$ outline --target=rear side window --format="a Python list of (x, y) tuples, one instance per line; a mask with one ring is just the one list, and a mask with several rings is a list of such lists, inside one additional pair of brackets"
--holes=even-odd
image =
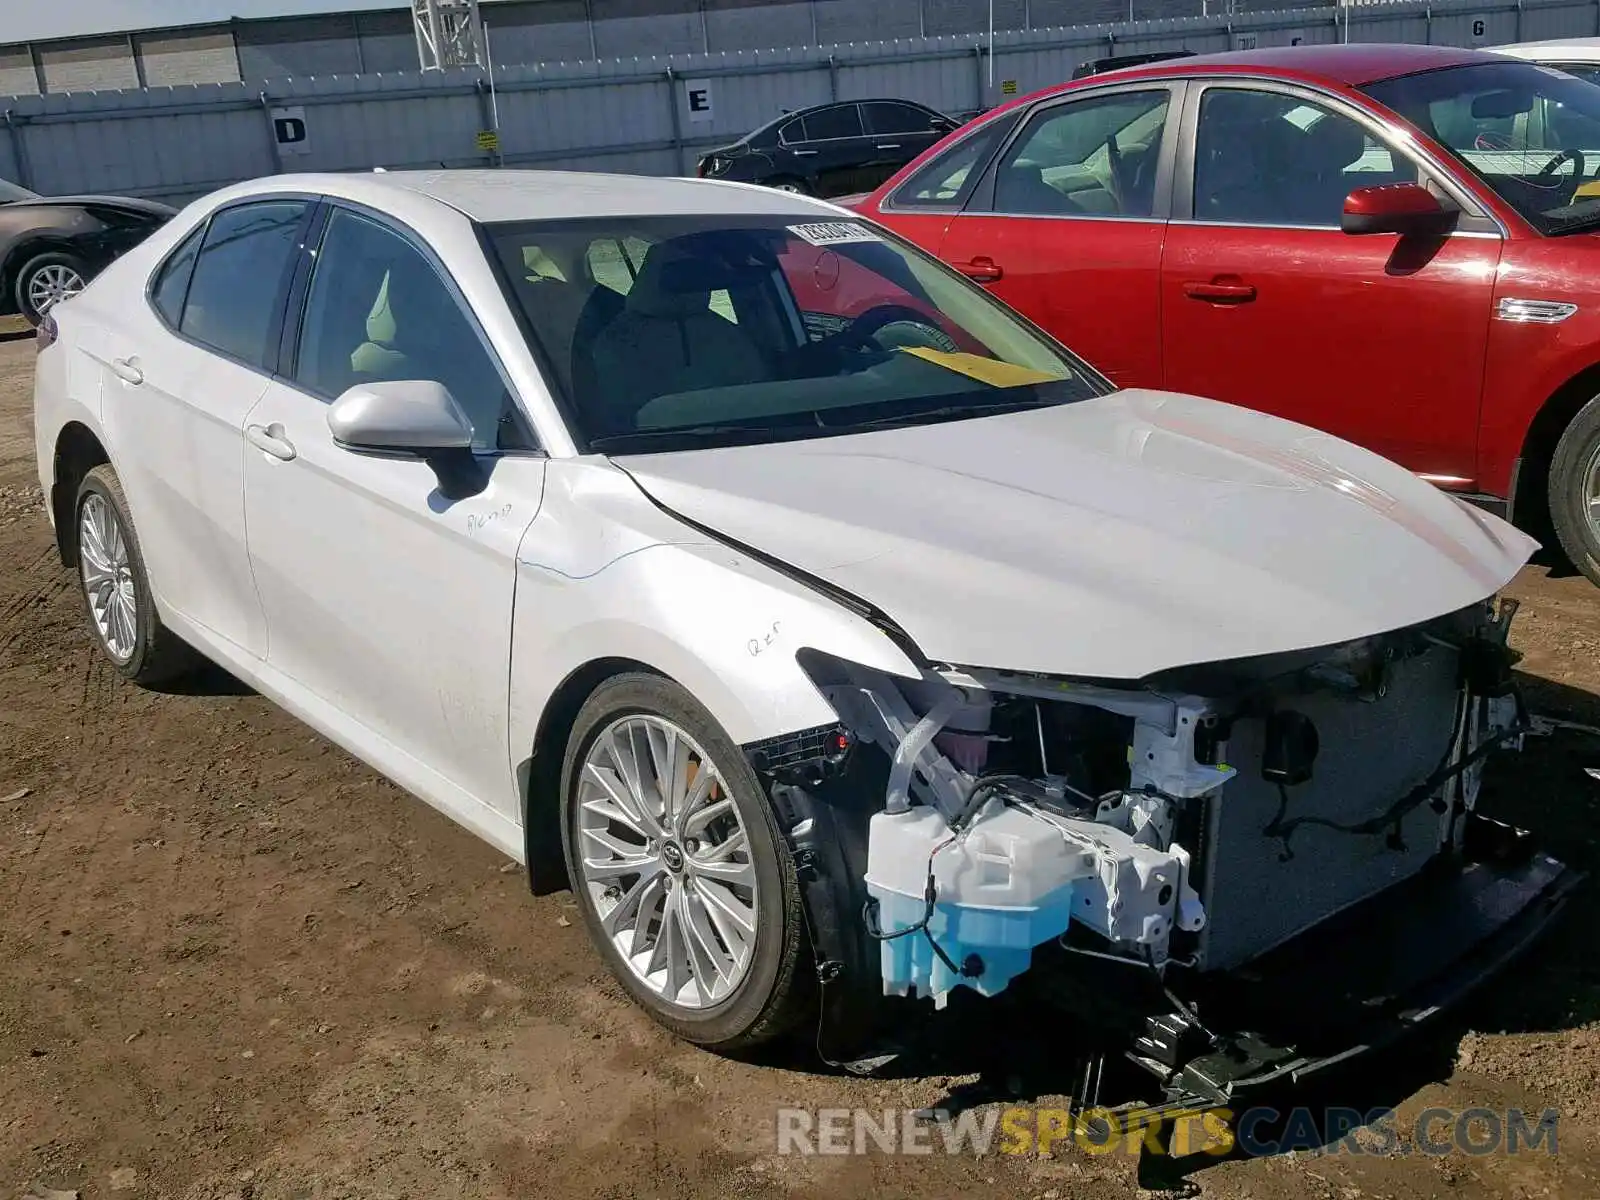
[(273, 201), (228, 208), (213, 215), (194, 267), (179, 327), (184, 335), (252, 366), (266, 366), (283, 286), (299, 241), (300, 227), (310, 205), (304, 201)]
[(187, 237), (162, 265), (151, 291), (151, 299), (157, 311), (170, 327), (179, 328), (184, 305), (200, 244), (205, 232), (203, 225)]
[(919, 133), (930, 132), (933, 127), (929, 115), (906, 104), (888, 103), (868, 103), (863, 106), (867, 128), (872, 134)]
[(806, 115), (803, 120), (806, 140), (811, 141), (842, 139), (862, 136), (863, 132), (860, 110), (857, 105), (851, 104), (825, 108)]

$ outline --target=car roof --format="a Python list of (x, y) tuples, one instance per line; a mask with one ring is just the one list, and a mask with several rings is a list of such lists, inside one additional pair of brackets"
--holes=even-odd
[(1521, 58), (1539, 60), (1600, 61), (1600, 37), (1572, 37), (1520, 43), (1492, 48), (1495, 53)]
[(588, 217), (686, 216), (691, 215), (771, 215), (813, 219), (838, 219), (842, 213), (836, 206), (803, 196), (745, 184), (703, 180), (564, 171), (465, 169), (449, 170), (279, 175), (226, 189), (222, 202), (282, 193), (321, 194), (349, 200), (384, 212), (397, 206), (412, 208), (417, 197), (429, 198), (481, 223)]
[(1353, 43), (1262, 48), (1254, 50), (1198, 55), (1104, 73), (1062, 87), (1147, 77), (1177, 77), (1214, 72), (1267, 75), (1351, 86), (1359, 86), (1392, 77), (1493, 59), (1490, 52), (1452, 47), (1403, 44), (1363, 44)]

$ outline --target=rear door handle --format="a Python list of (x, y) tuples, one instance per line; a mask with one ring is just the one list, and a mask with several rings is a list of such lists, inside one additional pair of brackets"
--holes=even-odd
[(1256, 287), (1242, 282), (1190, 281), (1184, 283), (1183, 288), (1185, 295), (1191, 298), (1217, 304), (1237, 304), (1253, 301), (1256, 297)]
[(144, 374), (134, 358), (120, 358), (111, 360), (110, 365), (112, 371), (125, 382), (132, 385), (142, 384), (144, 380)]
[(805, 149), (792, 149), (790, 152), (797, 156), (814, 156), (819, 153), (817, 150)]
[(292, 442), (284, 436), (284, 430), (281, 424), (275, 423), (270, 426), (248, 425), (245, 430), (247, 438), (252, 444), (265, 453), (282, 461), (292, 461), (296, 456), (296, 450)]
[(978, 256), (967, 262), (953, 264), (956, 270), (968, 278), (981, 283), (988, 283), (1000, 280), (1004, 275), (1003, 269), (990, 258), (985, 256)]

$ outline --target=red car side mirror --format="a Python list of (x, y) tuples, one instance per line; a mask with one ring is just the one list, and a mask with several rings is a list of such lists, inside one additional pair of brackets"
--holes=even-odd
[(1345, 233), (1354, 235), (1380, 233), (1396, 234), (1406, 237), (1438, 237), (1447, 234), (1456, 224), (1458, 213), (1445, 208), (1434, 195), (1422, 186), (1410, 182), (1354, 189), (1347, 197), (1343, 209), (1341, 227)]

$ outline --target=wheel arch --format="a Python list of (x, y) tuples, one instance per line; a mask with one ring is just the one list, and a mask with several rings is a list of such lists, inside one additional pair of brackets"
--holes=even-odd
[(589, 697), (608, 680), (624, 674), (651, 674), (669, 678), (664, 672), (636, 659), (615, 656), (592, 659), (573, 669), (555, 688), (540, 714), (529, 755), (521, 771), (524, 849), (530, 888), (535, 895), (544, 895), (567, 888), (570, 883), (562, 850), (560, 827), (560, 782), (565, 751), (576, 717)]
[(77, 495), (83, 479), (94, 467), (111, 462), (99, 437), (85, 424), (75, 419), (64, 424), (56, 436), (53, 458), (52, 481), (49, 498), (54, 521), (57, 550), (63, 566), (71, 568), (77, 565), (77, 525), (74, 512)]
[(1560, 385), (1537, 410), (1524, 435), (1509, 512), (1517, 525), (1538, 537), (1548, 546), (1555, 546), (1548, 500), (1550, 466), (1560, 438), (1577, 413), (1600, 392), (1600, 363), (1593, 363), (1583, 368)]

